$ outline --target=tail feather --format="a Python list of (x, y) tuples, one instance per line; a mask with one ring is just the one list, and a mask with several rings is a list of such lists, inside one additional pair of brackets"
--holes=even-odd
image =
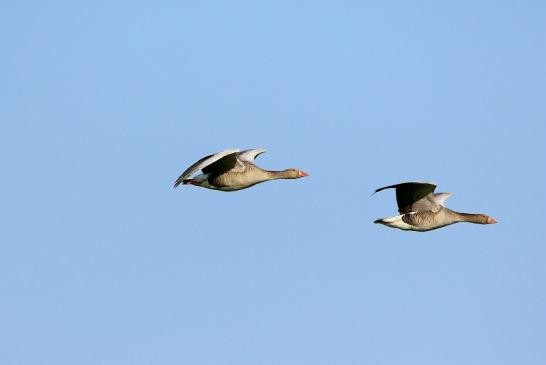
[(182, 184), (184, 185), (188, 185), (189, 184), (199, 186), (208, 187), (207, 184), (208, 175), (206, 174), (202, 174), (196, 176), (192, 178), (187, 177), (189, 176), (182, 175), (177, 179), (174, 185), (174, 189), (175, 188)]
[(193, 179), (184, 178), (186, 179), (180, 178), (178, 178), (175, 183), (174, 186), (174, 188), (176, 188), (180, 185), (194, 184), (197, 181)]
[(182, 178), (182, 176), (181, 176), (175, 181), (174, 186), (174, 188), (176, 188), (181, 184), (187, 184), (186, 179)]

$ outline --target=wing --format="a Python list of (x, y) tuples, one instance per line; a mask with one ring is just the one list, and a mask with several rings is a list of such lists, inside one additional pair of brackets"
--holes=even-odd
[(230, 154), (238, 153), (240, 151), (237, 149), (230, 149), (232, 150), (227, 150), (214, 154), (204, 157), (192, 165), (183, 172), (178, 178), (175, 183), (175, 187), (182, 183), (183, 181), (191, 176), (200, 170), (201, 170), (205, 173), (204, 169), (208, 166), (212, 164), (226, 156)]
[(254, 162), (255, 158), (261, 154), (266, 152), (266, 150), (264, 149), (249, 149), (251, 150), (247, 150), (240, 152), (237, 156), (237, 158), (241, 161), (250, 163), (254, 164)]
[(390, 188), (396, 188), (396, 197), (399, 213), (404, 214), (410, 212), (429, 210), (437, 211), (439, 204), (436, 203), (432, 194), (436, 188), (435, 184), (423, 182), (407, 182), (405, 183), (397, 184), (380, 188), (375, 191), (375, 193)]
[(399, 213), (403, 214), (411, 212), (438, 212), (441, 206), (435, 199), (432, 193), (404, 207), (399, 207)]
[(233, 169), (237, 164), (237, 159), (238, 151), (234, 151), (224, 156), (203, 168), (202, 169), (203, 173), (212, 175), (217, 176), (222, 174)]
[(444, 206), (446, 200), (454, 194), (452, 193), (436, 193), (432, 196), (434, 196), (434, 199), (437, 204)]

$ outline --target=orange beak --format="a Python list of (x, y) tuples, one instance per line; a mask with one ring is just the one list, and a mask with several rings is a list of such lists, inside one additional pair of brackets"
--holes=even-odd
[(492, 217), (488, 217), (487, 224), (492, 224), (497, 223), (496, 219), (495, 219)]
[(298, 176), (299, 178), (307, 176), (309, 176), (309, 174), (305, 172), (300, 170), (298, 174)]

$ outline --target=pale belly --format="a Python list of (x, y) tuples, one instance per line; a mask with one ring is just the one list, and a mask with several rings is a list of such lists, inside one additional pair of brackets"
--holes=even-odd
[(210, 188), (223, 191), (234, 191), (243, 189), (248, 188), (261, 182), (263, 182), (263, 180), (255, 178), (255, 179), (252, 178), (243, 174), (231, 174), (227, 173), (219, 176), (215, 178), (212, 185), (208, 184)]
[(423, 216), (422, 213), (424, 212), (419, 212), (420, 216), (412, 216), (413, 213), (406, 214), (406, 221), (402, 220), (405, 215), (399, 215), (391, 218), (387, 218), (383, 219), (381, 223), (390, 227), (405, 230), (424, 232), (444, 227), (451, 224), (456, 222), (448, 222), (444, 220), (439, 219), (440, 217), (436, 214), (430, 213), (429, 220), (427, 223), (422, 221)]

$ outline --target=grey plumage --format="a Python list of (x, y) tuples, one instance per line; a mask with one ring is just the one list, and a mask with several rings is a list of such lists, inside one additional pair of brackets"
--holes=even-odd
[[(179, 176), (174, 185), (175, 188), (182, 184), (189, 184), (211, 189), (225, 191), (233, 191), (247, 188), (259, 183), (276, 179), (293, 179), (307, 176), (307, 173), (296, 169), (288, 169), (281, 171), (270, 171), (262, 169), (255, 165), (255, 158), (266, 151), (265, 149), (254, 149), (246, 150), (241, 152), (237, 149), (227, 150), (202, 158), (187, 169)], [(199, 171), (203, 172), (201, 175), (193, 176)]]
[(407, 182), (379, 188), (374, 192), (379, 192), (386, 189), (392, 188), (396, 189), (396, 197), (398, 208), (400, 215), (395, 217), (379, 219), (373, 222), (386, 225), (393, 228), (397, 228), (405, 230), (426, 231), (443, 227), (454, 223), (463, 222), (485, 224), (496, 223), (496, 220), (486, 215), (480, 214), (469, 214), (456, 212), (444, 207), (444, 203), (453, 193), (433, 193), (437, 185), (425, 182)]

